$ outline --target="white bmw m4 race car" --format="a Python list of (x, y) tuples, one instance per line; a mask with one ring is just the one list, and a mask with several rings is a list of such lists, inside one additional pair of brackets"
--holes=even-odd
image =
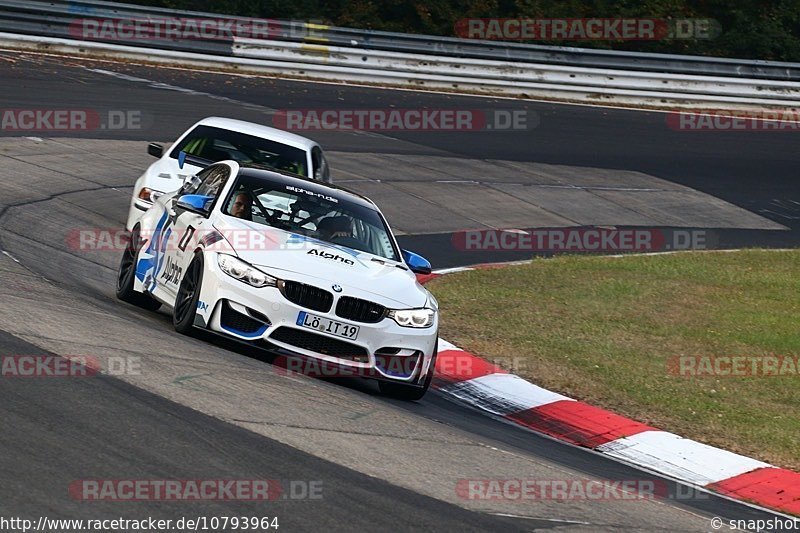
[(415, 273), (430, 273), (430, 262), (413, 253), (400, 249), (384, 217), (374, 203), (364, 197), (329, 184), (261, 168), (242, 166), (232, 160), (210, 165), (187, 180), (178, 192), (160, 197), (132, 228), (130, 240), (121, 260), (116, 286), (119, 299), (153, 310), (164, 304), (172, 307), (174, 328), (185, 335), (204, 329), (293, 358), (334, 365), (352, 375), (377, 379), (384, 394), (411, 400), (422, 398), (432, 381), (437, 351), (438, 305), (434, 297), (417, 282)]
[(274, 168), (329, 183), (331, 179), (328, 164), (322, 149), (316, 142), (296, 134), (258, 124), (227, 118), (209, 117), (199, 121), (182, 134), (168, 150), (158, 143), (149, 143), (148, 154), (160, 158), (139, 177), (134, 186), (126, 227), (129, 232), (142, 215), (159, 196), (177, 191), (185, 180), (213, 162), (224, 160), (234, 160), (244, 164), (255, 164)]

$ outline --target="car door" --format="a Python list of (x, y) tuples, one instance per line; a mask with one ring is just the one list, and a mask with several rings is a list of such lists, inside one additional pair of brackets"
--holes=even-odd
[(159, 267), (156, 274), (158, 297), (164, 301), (171, 303), (175, 300), (183, 275), (192, 259), (199, 239), (212, 229), (208, 216), (182, 207), (176, 201), (185, 194), (208, 197), (206, 203), (208, 214), (212, 211), (217, 199), (231, 173), (230, 166), (223, 164), (209, 166), (197, 175), (200, 179), (198, 185), (185, 188), (183, 192), (170, 199), (167, 205), (167, 214), (168, 220), (163, 231), (163, 238), (166, 243), (163, 259), (158, 263)]

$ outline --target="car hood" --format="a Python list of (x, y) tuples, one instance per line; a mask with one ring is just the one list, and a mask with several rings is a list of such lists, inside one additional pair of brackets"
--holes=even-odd
[(280, 278), (298, 281), (314, 285), (330, 290), (334, 284), (342, 287), (341, 295), (347, 295), (370, 300), (390, 308), (418, 308), (424, 306), (428, 298), (429, 292), (420, 285), (412, 272), (389, 261), (384, 262), (376, 256), (252, 222), (222, 215), (212, 224), (229, 242), (240, 258)]
[(192, 165), (185, 162), (183, 169), (179, 168), (178, 161), (170, 158), (164, 157), (153, 163), (146, 171), (146, 181), (143, 185), (165, 193), (171, 193), (181, 188), (186, 177), (193, 175), (202, 170), (202, 167)]

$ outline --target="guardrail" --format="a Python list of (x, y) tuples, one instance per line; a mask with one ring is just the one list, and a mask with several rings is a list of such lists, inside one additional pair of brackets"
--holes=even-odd
[[(338, 28), (298, 21), (262, 21), (248, 18), (105, 2), (100, 0), (44, 1), (0, 0), (0, 42), (7, 46), (118, 56), (156, 61), (222, 67), (284, 75), (363, 83), (373, 83), (587, 101), (607, 101), (657, 106), (672, 105), (715, 107), (800, 107), (800, 64), (556, 47)], [(119, 31), (86, 40), (85, 21), (138, 21), (146, 28), (167, 19), (188, 21), (215, 20), (252, 26), (261, 24), (263, 39), (227, 35), (222, 38), (175, 39), (159, 38), (142, 39)]]

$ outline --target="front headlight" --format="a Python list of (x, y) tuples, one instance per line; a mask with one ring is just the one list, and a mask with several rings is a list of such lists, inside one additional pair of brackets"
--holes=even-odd
[(163, 196), (163, 192), (144, 187), (140, 190), (138, 195), (138, 199), (143, 200), (150, 203), (154, 203), (159, 197)]
[(218, 256), (218, 264), (222, 271), (234, 278), (255, 287), (259, 288), (269, 286), (277, 286), (277, 278), (269, 275), (241, 260), (231, 255), (219, 253)]
[(425, 328), (430, 327), (433, 323), (436, 312), (433, 309), (426, 308), (422, 309), (392, 310), (386, 315), (391, 318), (399, 325), (404, 327), (421, 328)]

